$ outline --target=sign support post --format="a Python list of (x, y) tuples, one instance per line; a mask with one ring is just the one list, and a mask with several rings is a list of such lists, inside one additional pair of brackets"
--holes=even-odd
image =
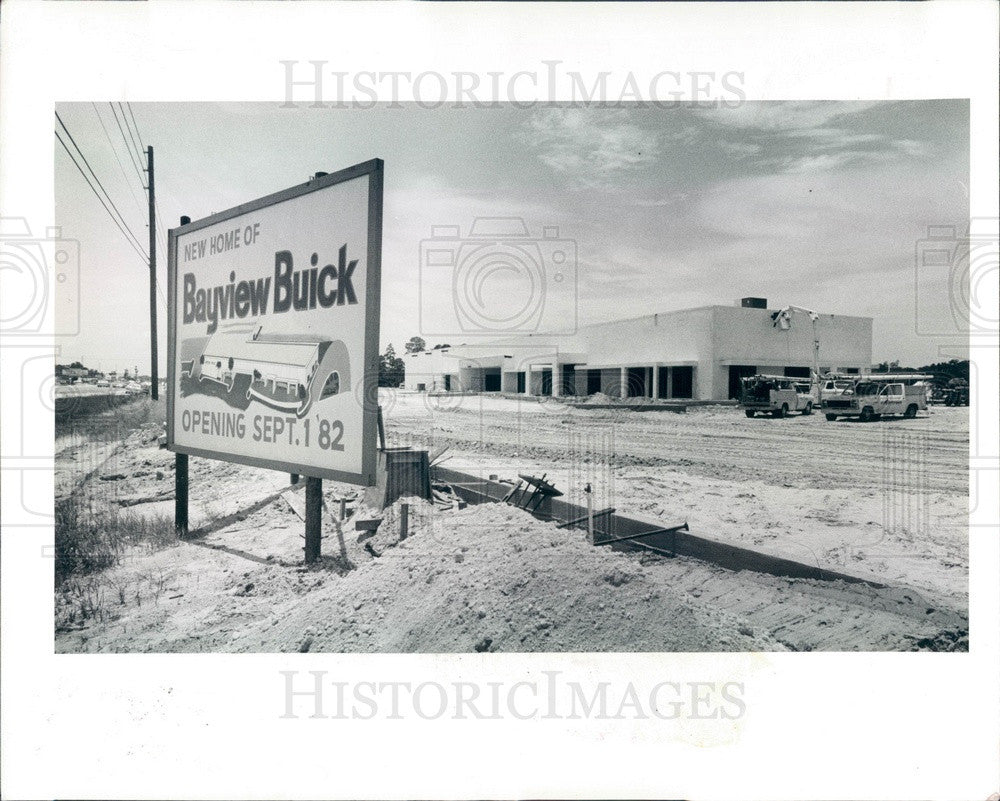
[(175, 527), (180, 537), (185, 537), (188, 533), (189, 520), (188, 515), (188, 454), (175, 453)]
[(305, 563), (314, 563), (320, 561), (321, 547), (322, 486), (322, 479), (310, 476), (306, 478), (305, 517)]

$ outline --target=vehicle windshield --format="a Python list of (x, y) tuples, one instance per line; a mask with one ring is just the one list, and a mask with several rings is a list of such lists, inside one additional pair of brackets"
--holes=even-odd
[(870, 396), (878, 394), (882, 385), (874, 382), (860, 382), (856, 384), (855, 391), (858, 396)]

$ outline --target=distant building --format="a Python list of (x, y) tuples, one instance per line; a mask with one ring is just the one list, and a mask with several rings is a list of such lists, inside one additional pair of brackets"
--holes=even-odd
[(65, 384), (72, 384), (88, 377), (90, 372), (87, 368), (78, 368), (61, 365), (55, 365), (55, 376), (58, 381)]
[[(738, 397), (741, 377), (761, 372), (808, 378), (813, 364), (814, 334), (812, 321), (805, 315), (794, 316), (786, 328), (777, 324), (764, 298), (748, 298), (733, 306), (715, 305), (590, 325), (569, 336), (527, 335), (406, 355), (405, 388), (416, 391), (476, 391), (534, 395), (588, 395), (601, 392), (613, 397), (632, 397), (722, 400)], [(819, 314), (816, 323), (820, 371), (858, 372), (870, 368), (872, 356), (872, 317)]]

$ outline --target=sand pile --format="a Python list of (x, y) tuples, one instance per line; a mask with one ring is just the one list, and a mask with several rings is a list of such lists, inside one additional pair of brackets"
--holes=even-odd
[(237, 639), (225, 650), (442, 652), (579, 650), (584, 651), (626, 651), (781, 650), (781, 646), (767, 636), (757, 636), (745, 621), (718, 611), (671, 587), (666, 574), (658, 578), (656, 565), (642, 566), (635, 557), (588, 545), (580, 533), (557, 529), (554, 524), (540, 522), (520, 510), (501, 505), (484, 505), (425, 519), (426, 504), (413, 504), (410, 517), (417, 527), (413, 534), (342, 578), (328, 580), (310, 593), (306, 604), (300, 598), (275, 605), (269, 618)]
[(610, 396), (601, 391), (588, 396), (583, 402), (586, 403), (598, 404), (619, 403), (620, 398)]

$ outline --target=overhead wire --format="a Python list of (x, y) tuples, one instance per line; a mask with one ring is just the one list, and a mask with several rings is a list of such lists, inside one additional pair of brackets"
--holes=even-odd
[[(138, 151), (137, 156), (140, 162), (142, 155), (147, 152), (130, 102), (126, 101), (124, 105), (128, 112), (127, 118), (120, 102), (119, 109), (131, 138), (134, 129), (133, 145), (137, 145)], [(164, 228), (158, 207), (154, 200), (154, 239), (160, 248), (159, 252), (166, 258), (167, 246), (160, 231)], [(162, 303), (164, 312), (168, 312), (168, 303), (162, 288), (162, 283), (157, 275), (156, 284), (156, 289)], [(144, 188), (148, 193), (148, 182)], [(155, 224), (158, 220), (159, 226)]]
[(117, 215), (122, 224), (128, 231), (134, 241), (138, 246), (139, 240), (128, 225), (124, 217), (119, 210), (88, 161), (83, 151), (73, 137), (72, 134), (58, 113), (57, 111), (55, 115), (60, 125), (79, 154), (84, 163)]
[(104, 132), (109, 145), (114, 155), (126, 184), (137, 207), (142, 211), (142, 205), (135, 194), (133, 186), (122, 163), (120, 156), (117, 149), (114, 145), (109, 132), (107, 128), (96, 104), (92, 102), (92, 106)]
[[(135, 250), (147, 268), (150, 266), (150, 257), (139, 244), (138, 238), (128, 225), (120, 211), (87, 159), (85, 154), (60, 116), (56, 111), (57, 120), (89, 172), (90, 176), (84, 170), (77, 158), (56, 129), (54, 134), (77, 169), (112, 220), (124, 236), (129, 245)], [(148, 191), (148, 185), (144, 182), (141, 167), (141, 159), (133, 151), (137, 137), (141, 144), (141, 138), (134, 114), (129, 103), (128, 109), (135, 132), (134, 136), (124, 109), (119, 102), (119, 109), (129, 133), (127, 138), (113, 104), (109, 103), (123, 141), (143, 190)], [(136, 205), (142, 208), (128, 178), (127, 172), (113, 143), (107, 127), (96, 105), (92, 103), (94, 110)], [(165, 314), (169, 313), (168, 304), (162, 288), (162, 283), (157, 279), (156, 288), (160, 303)], [(166, 250), (159, 228), (154, 227), (154, 244), (158, 243)], [(159, 217), (159, 212), (154, 203), (155, 214)]]
[[(90, 178), (80, 165), (73, 153), (60, 135), (57, 129), (55, 133), (57, 139), (89, 186), (107, 212), (109, 216), (125, 237), (129, 245), (134, 249), (148, 266), (148, 259), (147, 255), (138, 244), (133, 233), (117, 218), (96, 188)], [(81, 159), (84, 155), (80, 150)], [(110, 196), (107, 201), (110, 202)]]
[(128, 109), (130, 117), (138, 139), (140, 145), (142, 145), (144, 150), (145, 148), (143, 144), (141, 135), (138, 128), (132, 108), (130, 102), (126, 101), (126, 105)]
[(118, 128), (137, 174), (144, 189), (146, 188), (140, 166), (140, 162), (136, 160), (136, 156), (125, 133), (113, 103), (108, 102), (111, 108)]
[(142, 161), (143, 150), (138, 143), (137, 138), (129, 124), (128, 118), (126, 117), (124, 109), (120, 101), (118, 104), (121, 115), (124, 122), (133, 146), (135, 149), (139, 164), (141, 165)]

